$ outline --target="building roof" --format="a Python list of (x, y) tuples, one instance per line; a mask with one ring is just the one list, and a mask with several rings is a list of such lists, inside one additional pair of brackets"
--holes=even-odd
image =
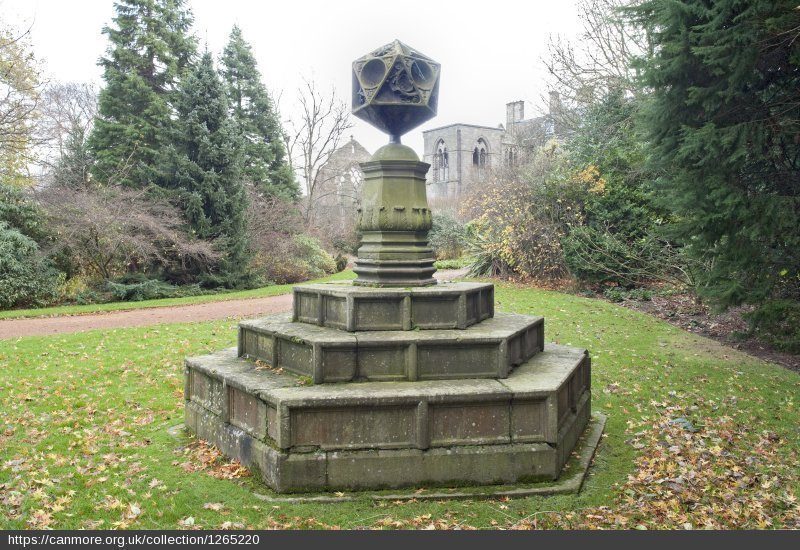
[(501, 126), (493, 127), (482, 125), (462, 123), (454, 123), (439, 127), (426, 130), (422, 132), (424, 134), (456, 126), (464, 126), (476, 128), (486, 129), (490, 130), (503, 132), (504, 130)]

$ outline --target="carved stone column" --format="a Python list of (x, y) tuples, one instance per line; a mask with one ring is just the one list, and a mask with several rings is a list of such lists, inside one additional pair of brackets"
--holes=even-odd
[(361, 164), (364, 175), (361, 207), (359, 211), (358, 228), (361, 234), (361, 244), (354, 270), (357, 275), (355, 285), (370, 286), (423, 286), (436, 284), (433, 252), (428, 243), (428, 233), (432, 224), (431, 213), (427, 202), (425, 176), (430, 164), (420, 162), (415, 152), (409, 147), (399, 144), (388, 144), (377, 151), (371, 161)]

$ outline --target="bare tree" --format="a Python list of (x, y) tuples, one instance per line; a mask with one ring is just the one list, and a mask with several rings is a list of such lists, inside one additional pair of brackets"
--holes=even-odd
[(42, 93), (39, 109), (40, 116), (37, 129), (40, 150), (39, 161), (43, 168), (51, 170), (64, 155), (71, 139), (82, 142), (89, 133), (94, 119), (97, 113), (97, 91), (94, 85), (87, 83), (68, 82), (70, 83), (53, 83), (47, 86)]
[(333, 176), (322, 170), (339, 146), (347, 130), (353, 126), (350, 116), (350, 110), (345, 102), (338, 98), (334, 89), (328, 94), (320, 92), (313, 81), (306, 79), (303, 86), (298, 89), (298, 101), (301, 113), (298, 120), (289, 122), (289, 129), (285, 135), (286, 149), (296, 171), (300, 173), (305, 192), (304, 217), (307, 224), (313, 222), (314, 208), (318, 200), (335, 191), (325, 190), (327, 179)]
[(50, 254), (66, 251), (79, 262), (81, 270), (106, 281), (127, 271), (139, 271), (162, 268), (176, 272), (184, 272), (190, 267), (205, 266), (220, 258), (213, 242), (189, 238), (183, 230), (184, 222), (180, 211), (166, 201), (150, 198), (145, 190), (135, 190), (121, 187), (88, 189), (62, 186), (49, 186), (37, 192), (37, 199), (44, 210), (55, 235)]
[[(551, 77), (549, 89), (558, 93), (560, 98), (567, 106), (578, 107), (590, 105), (610, 89), (618, 89), (630, 95), (639, 93), (636, 83), (637, 71), (633, 63), (634, 58), (648, 51), (650, 41), (645, 31), (626, 18), (622, 11), (633, 0), (582, 0), (578, 5), (579, 18), (582, 26), (581, 31), (573, 42), (558, 36), (550, 39), (547, 55), (543, 60)], [(575, 121), (569, 118), (577, 114), (574, 108), (560, 110), (565, 120), (559, 121), (571, 128)]]

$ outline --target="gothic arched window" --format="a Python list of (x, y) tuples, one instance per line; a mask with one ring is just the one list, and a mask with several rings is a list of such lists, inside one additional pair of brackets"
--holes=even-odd
[(483, 138), (479, 138), (476, 143), (475, 148), (474, 146), (472, 157), (473, 165), (479, 169), (483, 169), (487, 165), (488, 157), (488, 144)]
[(444, 144), (443, 140), (439, 140), (436, 147), (433, 159), (434, 181), (439, 182), (449, 181), (449, 157), (446, 145)]
[(512, 167), (516, 164), (516, 154), (514, 149), (513, 148), (509, 148), (507, 152), (507, 166)]

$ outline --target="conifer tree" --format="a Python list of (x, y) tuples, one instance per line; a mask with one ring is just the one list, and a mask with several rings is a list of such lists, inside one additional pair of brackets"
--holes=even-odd
[(234, 122), (230, 116), (222, 82), (215, 71), (211, 54), (207, 52), (182, 82), (177, 99), (178, 123), (173, 146), (171, 148), (172, 166), (169, 181), (181, 198), (189, 225), (199, 238), (216, 240), (224, 254), (221, 270), (207, 282), (233, 287), (247, 284), (249, 254), (246, 230), (246, 196), (242, 178), (242, 163), (240, 142)]
[(160, 173), (160, 154), (168, 144), (174, 110), (172, 104), (177, 83), (197, 51), (195, 40), (189, 33), (193, 18), (183, 0), (116, 0), (114, 26), (106, 26), (103, 30), (111, 42), (106, 56), (100, 60), (106, 85), (99, 95), (99, 113), (89, 140), (89, 147), (96, 161), (93, 171), (95, 181), (142, 187), (158, 182)]
[(93, 163), (93, 159), (87, 146), (85, 129), (76, 125), (68, 133), (61, 156), (57, 161), (51, 172), (51, 182), (55, 185), (69, 187), (88, 187), (92, 181), (90, 176)]
[(272, 101), (262, 81), (251, 47), (244, 39), (238, 26), (234, 26), (221, 59), (221, 70), (229, 103), (230, 112), (236, 123), (239, 135), (243, 142), (244, 167), (243, 172), (245, 178), (254, 184), (257, 189), (266, 194), (288, 198), (296, 198), (299, 194), (299, 188), (287, 158), (282, 136), (282, 128)]
[(659, 194), (676, 215), (676, 233), (694, 254), (706, 258), (711, 266), (701, 291), (725, 305), (760, 301), (774, 297), (800, 299), (800, 102), (800, 11), (795, 0), (678, 0), (670, 2), (647, 0), (632, 11), (653, 39), (653, 55), (643, 60), (643, 83), (651, 92), (643, 123), (650, 136), (652, 169), (660, 171)]

